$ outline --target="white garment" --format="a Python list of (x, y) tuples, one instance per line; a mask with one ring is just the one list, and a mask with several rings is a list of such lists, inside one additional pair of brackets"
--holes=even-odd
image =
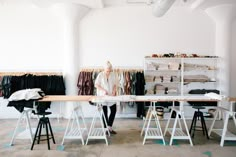
[(32, 89), (27, 89), (19, 90), (13, 93), (8, 99), (10, 101), (28, 100), (26, 101), (30, 100), (36, 100), (42, 98), (44, 95), (43, 91), (39, 88), (34, 88)]
[[(103, 70), (103, 72), (100, 72), (97, 77), (95, 81), (95, 85), (99, 85), (103, 88), (108, 92), (108, 95), (112, 95), (113, 89), (116, 84), (116, 81), (115, 76), (113, 72), (110, 73), (108, 78), (107, 79), (106, 74)], [(105, 92), (102, 90), (97, 89), (97, 96), (105, 96)], [(105, 102), (107, 103), (103, 103), (103, 105), (110, 106), (112, 106), (114, 103), (115, 102), (111, 103), (113, 102), (108, 103), (110, 102)]]
[(222, 100), (226, 98), (226, 96), (217, 94), (212, 92), (204, 94), (205, 96), (215, 99)]
[(124, 87), (125, 81), (124, 77), (123, 72), (120, 72), (118, 76), (119, 81), (118, 79), (119, 83), (118, 84), (119, 86), (118, 91), (118, 95), (123, 95), (124, 93)]

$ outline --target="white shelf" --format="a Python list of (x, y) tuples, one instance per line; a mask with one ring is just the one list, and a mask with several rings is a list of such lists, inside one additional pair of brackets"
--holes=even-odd
[(146, 84), (180, 84), (182, 82), (146, 82)]
[[(157, 93), (156, 95), (183, 95), (193, 89), (215, 89), (220, 91), (219, 86), (220, 88), (220, 78), (219, 80), (220, 68), (219, 64), (220, 58), (218, 57), (191, 57), (185, 58), (169, 57), (171, 58), (166, 57), (160, 58), (156, 57), (150, 58), (144, 58), (144, 75), (150, 82), (146, 82), (145, 89), (148, 90), (148, 93)], [(177, 89), (177, 94), (159, 94), (155, 90), (155, 84), (160, 84), (165, 88), (169, 88), (173, 87)], [(153, 77), (153, 81), (155, 81), (155, 77), (160, 77), (163, 76), (171, 77), (175, 76), (180, 82), (151, 82)], [(170, 69), (162, 70), (148, 70), (148, 68), (152, 69), (156, 69), (161, 67), (164, 68), (168, 67)], [(203, 81), (192, 81), (190, 79), (199, 79)], [(180, 70), (172, 70), (171, 68), (177, 69), (178, 65)], [(203, 80), (215, 80), (213, 81), (205, 81)], [(188, 78), (190, 81), (184, 81)], [(162, 81), (158, 79), (157, 81)]]
[(217, 81), (209, 81), (205, 82), (197, 81), (193, 81), (191, 82), (184, 82), (184, 85), (192, 83), (217, 83)]
[[(181, 128), (176, 128), (174, 135), (174, 139), (189, 139), (189, 138), (186, 133), (185, 134)], [(170, 128), (166, 130), (170, 133), (168, 134), (172, 134), (173, 130), (173, 128)]]
[(173, 70), (168, 69), (164, 70), (145, 70), (145, 72), (182, 72), (179, 70)]
[[(225, 140), (233, 140), (231, 141), (236, 140), (236, 135), (228, 131), (226, 131)], [(212, 131), (216, 133), (217, 135), (222, 136), (223, 129), (213, 129)]]
[[(149, 128), (147, 132), (146, 140), (147, 139), (161, 139), (163, 136), (162, 137), (161, 132), (159, 128)], [(146, 131), (146, 129), (143, 130)]]

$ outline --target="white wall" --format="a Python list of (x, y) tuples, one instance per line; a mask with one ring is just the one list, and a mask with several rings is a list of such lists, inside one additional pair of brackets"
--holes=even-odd
[(143, 66), (143, 59), (145, 55), (150, 55), (153, 53), (168, 53), (173, 52), (205, 54), (214, 55), (214, 35), (215, 31), (214, 24), (203, 12), (191, 11), (181, 7), (177, 8), (172, 8), (163, 18), (157, 18), (152, 15), (151, 8), (144, 6), (137, 6), (121, 7), (100, 9), (91, 11), (81, 22), (80, 29), (80, 56), (79, 61), (81, 66), (96, 66), (103, 65), (104, 61), (108, 59), (116, 66)]
[[(157, 18), (152, 15), (151, 10), (148, 6), (130, 6), (128, 7), (109, 7), (109, 8), (93, 10), (87, 14), (87, 17), (83, 18), (80, 24), (79, 47), (79, 63), (81, 67), (85, 67), (92, 66), (90, 67), (102, 66), (106, 60), (110, 60), (114, 66), (142, 67), (144, 56), (154, 53), (173, 53), (177, 52), (186, 53), (195, 53), (203, 55), (214, 55), (215, 24), (204, 12), (193, 11), (180, 7), (173, 8), (162, 18)], [(125, 112), (117, 116), (136, 115), (136, 107), (132, 108), (126, 107)], [(84, 106), (84, 111), (86, 115), (90, 115), (92, 113)]]
[(231, 62), (230, 68), (231, 66), (230, 71), (230, 83), (231, 87), (230, 92), (230, 96), (235, 97), (236, 95), (236, 71), (234, 67), (236, 66), (236, 44), (235, 46), (236, 40), (236, 18), (233, 22), (232, 27), (232, 34), (231, 49), (231, 55), (230, 64)]
[(1, 57), (0, 66), (0, 71), (61, 71), (63, 66), (62, 61), (63, 57), (62, 55), (63, 45), (62, 30), (61, 21), (58, 20), (48, 8), (41, 8), (34, 6), (30, 4), (15, 4), (7, 4), (5, 5), (0, 5), (0, 46), (0, 53)]
[[(115, 66), (143, 66), (143, 59), (145, 55), (150, 55), (153, 53), (173, 53), (177, 52), (186, 53), (195, 53), (205, 55), (214, 55), (214, 37), (215, 29), (214, 24), (204, 12), (191, 11), (181, 7), (172, 8), (163, 18), (157, 18), (152, 15), (151, 10), (148, 6), (130, 6), (128, 7), (112, 7), (94, 10), (88, 13), (82, 20), (78, 29), (79, 33), (79, 41), (76, 46), (79, 54), (77, 59), (79, 67), (90, 66), (99, 66), (103, 65), (105, 60), (109, 59)], [(31, 5), (13, 6), (12, 5), (6, 6), (0, 6), (0, 53), (5, 59), (0, 61), (0, 71), (7, 71), (11, 70), (20, 71), (29, 71), (36, 70), (53, 71), (62, 70), (65, 65), (63, 65), (63, 34), (62, 19), (56, 18), (49, 8), (38, 8)], [(9, 118), (18, 116), (7, 110), (5, 106), (1, 102), (0, 118)], [(85, 114), (88, 116), (93, 114), (93, 112), (85, 112), (92, 106), (84, 107)], [(127, 113), (135, 113), (135, 109), (126, 109)], [(2, 114), (2, 112), (6, 111), (11, 114)]]
[[(62, 71), (63, 63), (63, 32), (62, 21), (57, 18), (49, 8), (40, 8), (35, 6), (31, 4), (24, 3), (24, 4), (19, 3), (17, 4), (8, 4), (0, 5), (0, 59), (1, 57), (0, 66), (0, 71), (18, 71), (22, 72), (37, 71)], [(7, 102), (0, 99), (0, 118), (14, 118), (18, 117), (19, 113), (13, 108), (6, 107)]]

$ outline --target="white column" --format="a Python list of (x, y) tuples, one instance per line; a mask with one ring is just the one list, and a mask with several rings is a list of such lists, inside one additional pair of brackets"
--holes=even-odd
[[(63, 73), (66, 89), (66, 95), (77, 95), (77, 82), (79, 71), (79, 65), (78, 61), (79, 59), (78, 46), (78, 29), (80, 20), (88, 13), (90, 9), (89, 8), (82, 5), (81, 5), (61, 3), (59, 4), (55, 4), (53, 7), (53, 11), (63, 20), (63, 24), (64, 30), (63, 34), (64, 42), (63, 40), (64, 48), (64, 58), (63, 69)], [(65, 117), (68, 117), (70, 114), (73, 106), (71, 102), (68, 102), (63, 113)]]
[(207, 14), (214, 20), (216, 25), (215, 32), (215, 54), (216, 56), (220, 56), (222, 59), (221, 65), (220, 63), (221, 73), (219, 74), (220, 80), (220, 89), (222, 90), (222, 94), (229, 95), (230, 95), (230, 88), (232, 88), (230, 82), (230, 71), (232, 68), (232, 64), (230, 63), (231, 59), (230, 59), (233, 52), (231, 52), (231, 45), (232, 35), (231, 37), (232, 31), (232, 22), (236, 14), (236, 7), (233, 5), (221, 5), (219, 6), (214, 7), (207, 9), (206, 10)]

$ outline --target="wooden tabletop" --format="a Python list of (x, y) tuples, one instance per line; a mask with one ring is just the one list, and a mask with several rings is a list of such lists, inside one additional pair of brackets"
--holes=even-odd
[(41, 102), (56, 101), (61, 101), (59, 102), (64, 101), (89, 101), (91, 100), (93, 96), (89, 95), (88, 96), (86, 95), (77, 96), (61, 95), (48, 95), (44, 97), (42, 98), (44, 99), (37, 100)]
[(236, 97), (230, 97), (229, 96), (228, 101), (232, 102), (236, 102)]
[(140, 102), (159, 102), (176, 101), (190, 101), (207, 102), (211, 102), (220, 101), (217, 99), (212, 98), (202, 95), (192, 95), (190, 96), (129, 96), (112, 96), (96, 97), (96, 96), (91, 99), (91, 101), (96, 102), (118, 102), (116, 101), (125, 102), (133, 102), (131, 101)]
[(136, 96), (136, 101), (156, 101), (160, 102), (171, 101), (194, 101), (205, 102), (203, 101), (208, 102), (212, 102), (219, 101), (219, 100), (211, 98), (201, 95), (192, 95), (190, 96)]
[[(175, 101), (197, 101), (201, 102), (203, 101), (208, 102), (215, 101), (219, 101), (219, 100), (207, 97), (202, 95), (180, 96), (130, 96), (130, 97), (126, 95), (122, 96), (103, 96), (103, 97), (88, 95), (79, 95), (75, 96), (63, 95), (48, 95), (43, 98), (44, 99), (37, 100), (41, 102), (56, 101), (60, 101), (58, 102), (65, 101), (84, 101), (103, 102), (116, 102), (120, 101), (121, 102), (138, 101), (136, 102), (143, 101), (149, 102), (154, 101), (158, 102)], [(233, 99), (231, 99), (231, 101), (236, 100), (235, 98)]]

